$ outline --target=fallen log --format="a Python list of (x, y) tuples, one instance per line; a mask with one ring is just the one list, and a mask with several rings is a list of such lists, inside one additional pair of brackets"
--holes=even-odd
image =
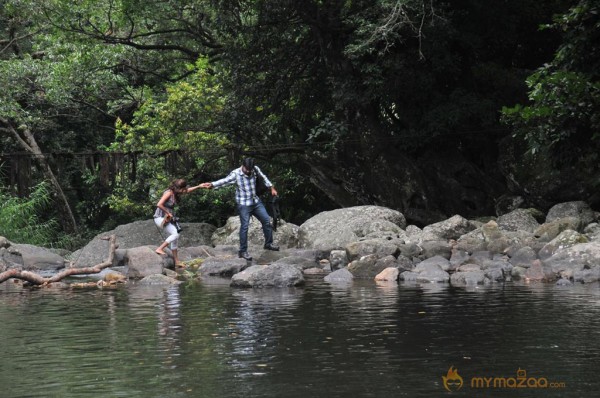
[(60, 281), (68, 276), (77, 275), (95, 274), (112, 265), (113, 263), (116, 247), (116, 236), (113, 234), (112, 236), (100, 238), (109, 241), (109, 248), (108, 259), (103, 262), (91, 267), (75, 268), (70, 267), (50, 277), (44, 277), (34, 272), (18, 269), (11, 269), (0, 273), (0, 284), (11, 278), (18, 279), (28, 282), (33, 285), (46, 285), (51, 283)]

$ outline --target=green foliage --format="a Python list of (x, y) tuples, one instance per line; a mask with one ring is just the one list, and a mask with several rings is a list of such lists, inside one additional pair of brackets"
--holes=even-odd
[(162, 151), (194, 148), (200, 152), (208, 150), (212, 152), (228, 144), (226, 138), (218, 132), (216, 122), (224, 105), (224, 99), (219, 82), (213, 73), (209, 70), (208, 61), (204, 58), (199, 58), (195, 65), (189, 65), (189, 69), (194, 72), (186, 78), (175, 83), (166, 85), (164, 94), (160, 92), (154, 96), (149, 89), (147, 97), (135, 113), (131, 123), (126, 123), (121, 120), (117, 120), (115, 139), (109, 149), (116, 151), (133, 151), (158, 152)]
[[(198, 177), (205, 178), (221, 173), (228, 167), (226, 160), (230, 145), (226, 135), (218, 131), (220, 116), (225, 102), (218, 76), (210, 67), (207, 58), (199, 58), (195, 64), (187, 67), (192, 73), (183, 80), (165, 85), (165, 91), (154, 94), (147, 90), (148, 96), (136, 112), (131, 122), (117, 121), (115, 140), (108, 149), (117, 152), (140, 151), (146, 155), (139, 157), (135, 182), (125, 177), (119, 177), (112, 192), (107, 198), (105, 202), (121, 224), (126, 219), (148, 217), (154, 210), (154, 206), (173, 178), (185, 178), (191, 184), (199, 184)], [(184, 221), (224, 222), (224, 214), (213, 210), (223, 202), (229, 204), (223, 208), (231, 211), (231, 202), (225, 198), (222, 191), (208, 195), (199, 195), (197, 190), (191, 197), (186, 197), (179, 213)], [(186, 163), (186, 167), (166, 171), (164, 163), (147, 155), (162, 153), (166, 151), (185, 151), (186, 156), (192, 156)]]
[(565, 14), (558, 16), (552, 26), (564, 32), (564, 41), (557, 51), (553, 61), (539, 69), (526, 80), (529, 91), (529, 104), (503, 108), (503, 120), (514, 129), (514, 136), (526, 141), (530, 155), (546, 153), (556, 165), (569, 165), (584, 158), (600, 149), (600, 48), (598, 44), (598, 32), (600, 28), (600, 7), (594, 1), (582, 0)]
[(33, 190), (28, 198), (20, 198), (13, 195), (4, 189), (0, 189), (0, 236), (4, 236), (11, 241), (49, 247), (57, 243), (57, 238), (58, 224), (56, 220), (44, 220), (43, 214), (48, 208), (51, 201), (47, 183), (39, 183)]
[[(107, 229), (132, 220), (151, 217), (157, 198), (173, 178), (183, 177), (193, 184), (218, 178), (239, 164), (239, 157), (249, 154), (255, 156), (282, 193), (286, 219), (298, 222), (333, 204), (310, 181), (318, 172), (325, 176), (340, 169), (357, 178), (381, 156), (442, 147), (488, 158), (476, 144), (493, 142), (488, 132), (498, 128), (498, 108), (526, 97), (523, 70), (537, 68), (555, 48), (551, 31), (537, 32), (537, 25), (561, 8), (562, 0), (512, 0), (491, 3), (465, 2), (433, 3), (420, 0), (297, 1), (291, 0), (225, 1), (199, 2), (194, 0), (4, 0), (0, 15), (0, 26), (13, 27), (0, 30), (0, 41), (13, 44), (0, 47), (0, 116), (31, 129), (44, 152), (79, 153), (107, 150), (136, 156), (135, 170), (125, 169), (109, 182), (99, 176), (104, 171), (96, 165), (76, 166), (89, 160), (79, 156), (67, 167), (57, 158), (52, 163), (82, 223), (90, 229)], [(583, 65), (598, 66), (582, 49), (588, 48), (588, 35), (574, 36), (559, 52), (560, 67), (556, 63), (530, 80), (532, 100), (544, 103), (536, 109), (505, 111), (538, 146), (568, 141), (581, 136), (581, 129), (559, 131), (560, 124), (570, 126), (569, 112), (585, 116), (597, 100), (597, 81)], [(185, 197), (180, 214), (187, 221), (207, 221), (219, 224), (234, 213), (233, 194), (229, 190), (201, 191)], [(589, 1), (562, 16), (561, 26), (581, 25), (581, 32), (589, 32)], [(339, 192), (359, 192), (363, 187), (385, 182), (358, 179), (339, 181)], [(0, 151), (12, 151), (19, 145), (3, 134)], [(549, 121), (547, 112), (564, 106), (556, 120)], [(529, 128), (531, 123), (552, 126), (541, 131)], [(315, 156), (328, 161), (324, 167), (312, 162)], [(559, 70), (566, 72), (550, 79), (549, 74)], [(32, 169), (32, 178), (38, 182), (41, 176)]]
[(597, 113), (600, 106), (600, 81), (592, 82), (585, 74), (560, 70), (552, 71), (547, 68), (543, 68), (528, 78), (527, 83), (530, 90), (529, 98), (533, 105), (529, 106), (517, 105), (511, 108), (503, 108), (504, 120), (515, 128), (516, 136), (523, 138), (527, 143), (530, 153), (535, 155), (543, 149), (550, 149), (557, 153), (565, 153), (565, 149), (570, 149), (572, 156), (568, 157), (572, 160), (577, 148), (587, 151), (586, 145), (592, 145), (597, 146), (600, 142), (600, 120)]

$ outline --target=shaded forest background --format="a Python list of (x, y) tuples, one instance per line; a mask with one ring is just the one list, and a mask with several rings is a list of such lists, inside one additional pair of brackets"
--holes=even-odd
[[(171, 179), (183, 177), (194, 184), (225, 176), (245, 156), (254, 156), (276, 185), (282, 200), (283, 219), (298, 224), (320, 211), (344, 206), (375, 204), (401, 210), (411, 223), (421, 226), (458, 214), (468, 217), (496, 215), (517, 206), (545, 210), (558, 201), (583, 200), (600, 208), (599, 131), (599, 7), (596, 1), (526, 0), (482, 1), (342, 0), (143, 0), (0, 0), (0, 234), (16, 241), (74, 249), (95, 233), (136, 220), (150, 218), (156, 201)], [(202, 221), (220, 225), (235, 212), (232, 192), (221, 190), (188, 194), (179, 211), (182, 221)]]

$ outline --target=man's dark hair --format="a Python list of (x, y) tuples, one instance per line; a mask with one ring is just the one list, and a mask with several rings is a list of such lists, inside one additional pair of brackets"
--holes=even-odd
[(254, 158), (250, 157), (246, 157), (248, 158), (243, 159), (242, 165), (248, 170), (251, 171), (254, 169), (255, 163)]

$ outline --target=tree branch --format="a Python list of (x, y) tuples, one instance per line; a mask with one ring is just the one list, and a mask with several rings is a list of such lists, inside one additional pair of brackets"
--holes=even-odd
[(17, 269), (13, 269), (0, 273), (0, 284), (11, 278), (23, 280), (37, 286), (51, 284), (49, 283), (57, 282), (69, 276), (76, 275), (96, 274), (113, 264), (116, 247), (116, 237), (114, 234), (109, 237), (103, 237), (102, 240), (109, 240), (109, 245), (108, 260), (91, 267), (75, 268), (70, 267), (62, 271), (51, 277), (45, 278), (36, 273), (29, 271)]

